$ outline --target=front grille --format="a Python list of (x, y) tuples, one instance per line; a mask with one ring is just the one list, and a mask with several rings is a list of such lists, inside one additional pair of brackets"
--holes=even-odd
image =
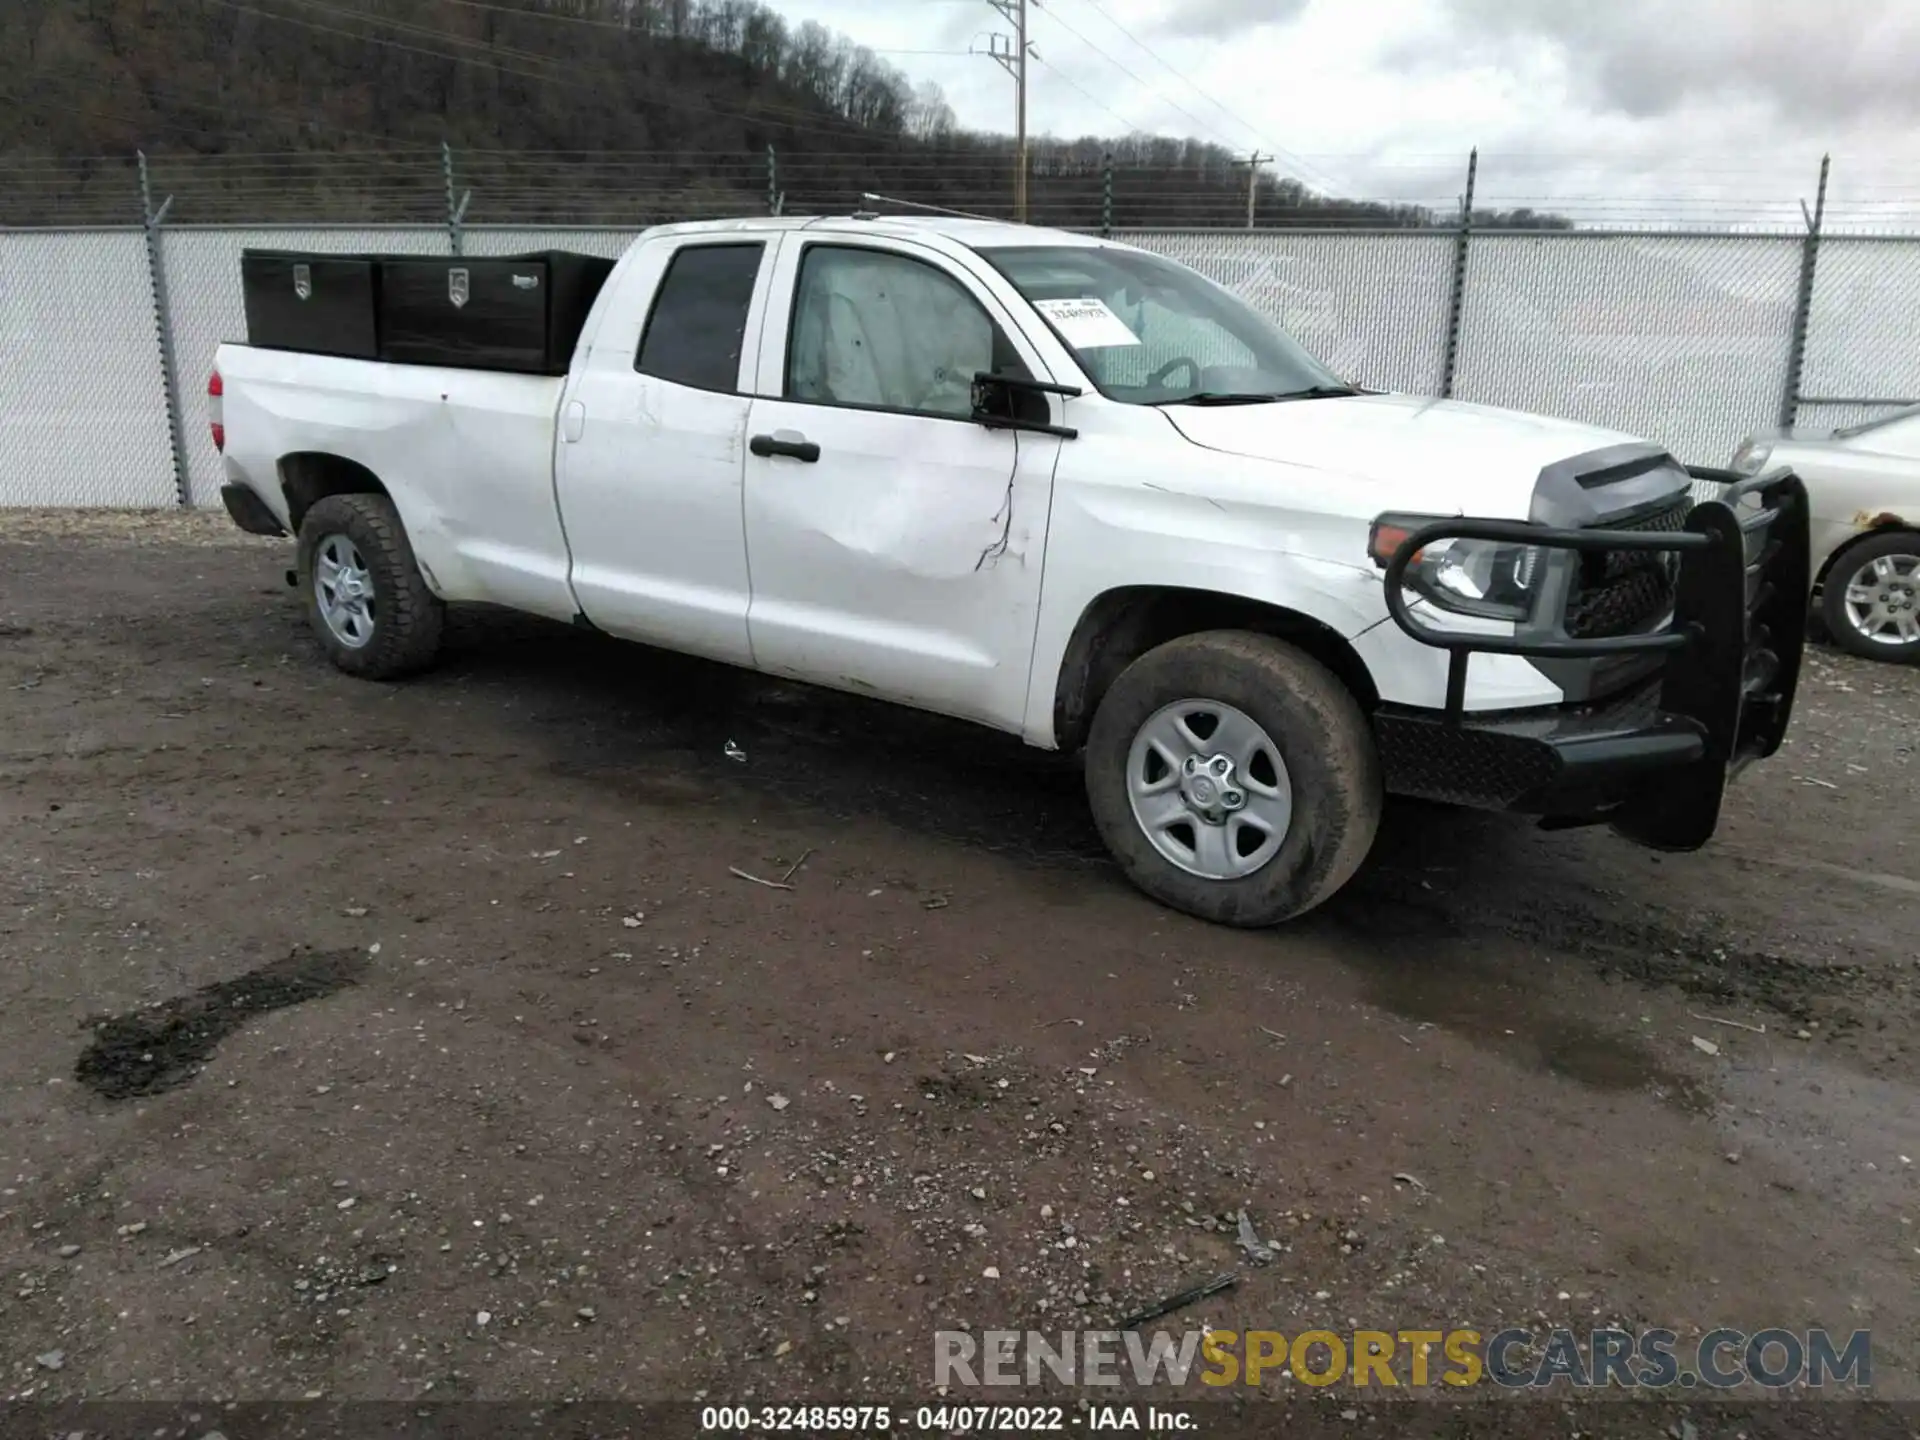
[[(1669, 614), (1674, 602), (1678, 552), (1636, 551), (1608, 551), (1581, 554), (1579, 573), (1569, 593), (1565, 630), (1573, 639), (1603, 638), (1649, 631)], [(1683, 529), (1693, 502), (1685, 493), (1661, 509), (1630, 520), (1597, 521), (1592, 528), (1638, 532), (1672, 533)]]

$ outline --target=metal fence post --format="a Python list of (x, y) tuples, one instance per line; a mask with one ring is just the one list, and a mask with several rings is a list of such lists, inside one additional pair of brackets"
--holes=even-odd
[(451, 256), (462, 256), (464, 243), (463, 222), (472, 191), (467, 191), (456, 200), (456, 181), (454, 157), (449, 142), (442, 141), (442, 164), (448, 220), (448, 232)]
[(776, 147), (770, 143), (766, 147), (767, 192), (767, 213), (771, 216), (778, 216), (781, 212), (778, 184), (778, 162)]
[(1447, 316), (1440, 398), (1452, 398), (1457, 370), (1477, 174), (1477, 146), (1470, 153), (1466, 185), (1462, 202)]
[(1818, 255), (1831, 162), (1830, 154), (1822, 159), (1814, 211), (1806, 217), (1807, 233), (1804, 239), (1795, 309), (1790, 333), (1789, 350), (1778, 423), (1784, 429), (1790, 429), (1796, 424), (1805, 364)]
[(147, 158), (143, 152), (137, 152), (143, 227), (153, 304), (177, 500), (182, 508), (192, 504), (190, 468), (184, 438), (183, 408), (180, 394), (171, 313), (160, 231), (173, 200), (170, 195), (155, 209)]
[(1103, 158), (1102, 200), (1101, 227), (1102, 238), (1110, 238), (1113, 225), (1113, 158), (1111, 152), (1107, 152)]

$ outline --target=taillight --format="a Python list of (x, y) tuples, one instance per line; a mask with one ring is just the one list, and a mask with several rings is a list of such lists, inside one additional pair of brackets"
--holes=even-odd
[(224, 393), (223, 378), (216, 368), (210, 375), (207, 392), (210, 397), (221, 397)]
[(225, 435), (224, 425), (215, 421), (211, 426), (212, 437), (217, 451), (224, 453)]
[(222, 399), (224, 394), (224, 383), (220, 373), (216, 368), (210, 375), (207, 390), (209, 401), (211, 434), (217, 452), (224, 452), (225, 434)]

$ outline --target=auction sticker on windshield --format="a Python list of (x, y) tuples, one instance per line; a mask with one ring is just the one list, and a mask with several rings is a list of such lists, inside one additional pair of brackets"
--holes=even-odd
[(1045, 299), (1034, 302), (1036, 308), (1058, 331), (1067, 344), (1076, 349), (1112, 348), (1138, 345), (1142, 342), (1119, 317), (1098, 297), (1087, 297), (1078, 299)]

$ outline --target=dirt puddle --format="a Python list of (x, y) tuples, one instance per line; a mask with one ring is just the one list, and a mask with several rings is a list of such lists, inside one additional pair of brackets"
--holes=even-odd
[(359, 951), (297, 952), (233, 979), (207, 985), (187, 995), (96, 1023), (95, 1037), (76, 1061), (75, 1078), (105, 1099), (120, 1100), (160, 1093), (190, 1081), (225, 1038), (254, 1016), (331, 995), (360, 981), (370, 963), (367, 955)]

